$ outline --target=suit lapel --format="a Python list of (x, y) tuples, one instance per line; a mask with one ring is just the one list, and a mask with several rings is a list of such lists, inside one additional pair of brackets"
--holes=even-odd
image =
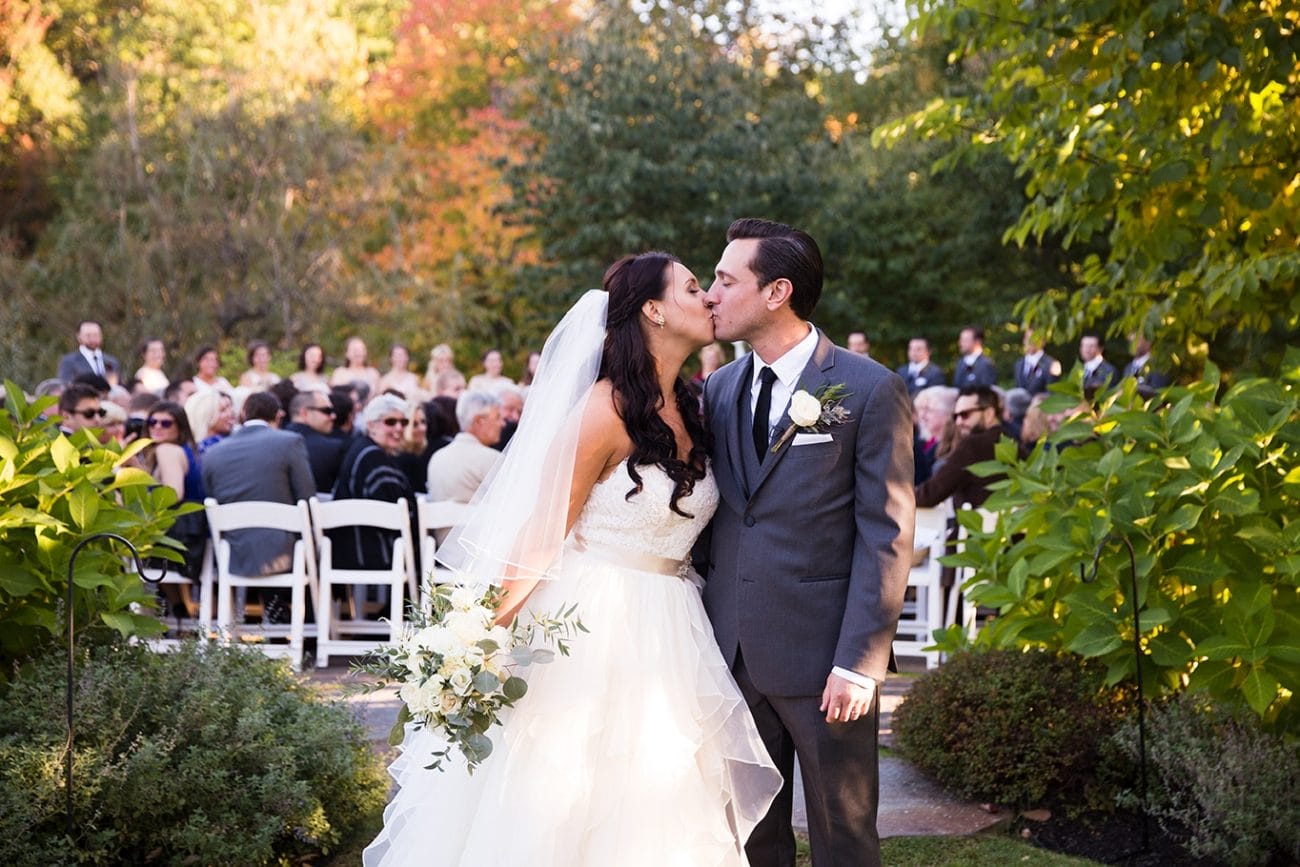
[(740, 423), (739, 403), (743, 383), (747, 382), (750, 375), (752, 360), (739, 360), (728, 368), (715, 375), (718, 391), (717, 396), (710, 394), (708, 402), (715, 410), (711, 423), (715, 444), (714, 474), (721, 493), (736, 511), (742, 512), (746, 501), (742, 481), (743, 475), (742, 456), (739, 450), (743, 444), (739, 431)]
[[(828, 371), (834, 366), (834, 346), (824, 333), (819, 332), (819, 341), (812, 357), (801, 375), (796, 390), (804, 390), (814, 394), (822, 386), (831, 384)], [(763, 462), (758, 476), (751, 487), (749, 500), (753, 500), (775, 468), (792, 446), (793, 436), (781, 444), (775, 452), (769, 451)], [(790, 425), (788, 402), (773, 436), (774, 440), (781, 437)]]

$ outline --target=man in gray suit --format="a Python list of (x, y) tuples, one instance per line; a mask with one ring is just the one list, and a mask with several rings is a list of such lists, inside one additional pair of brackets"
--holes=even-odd
[[(206, 492), (220, 503), (259, 501), (292, 504), (315, 495), (316, 491), (303, 438), (299, 434), (275, 429), (273, 425), (282, 413), (278, 399), (268, 392), (255, 392), (246, 398), (242, 412), (243, 424), (241, 428), (205, 453), (202, 458), (202, 474)], [(227, 534), (231, 547), (231, 572), (243, 576), (256, 576), (286, 571), (290, 566), (295, 535), (279, 530), (247, 529)]]
[[(704, 597), (720, 649), (733, 670), (765, 742), (787, 783), (745, 848), (753, 867), (793, 866), (796, 846), (791, 825), (794, 760), (798, 757), (805, 787), (813, 860), (815, 865), (879, 865), (877, 737), (879, 685), (886, 673), (910, 564), (914, 519), (911, 407), (902, 379), (876, 362), (835, 346), (808, 321), (822, 291), (822, 259), (815, 240), (803, 232), (766, 220), (745, 219), (734, 222), (707, 297), (719, 341), (747, 340), (754, 350), (716, 372), (705, 384), (705, 405), (715, 440), (713, 463), (722, 499), (713, 522), (710, 562)], [(807, 414), (808, 395), (842, 385), (839, 410), (827, 422), (796, 426)]]

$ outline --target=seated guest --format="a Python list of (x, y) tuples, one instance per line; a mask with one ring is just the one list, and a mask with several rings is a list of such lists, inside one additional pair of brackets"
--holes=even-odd
[[(233, 434), (213, 447), (203, 456), (202, 473), (206, 492), (220, 503), (264, 501), (291, 505), (315, 495), (316, 490), (303, 437), (273, 427), (281, 411), (278, 399), (266, 392), (254, 392), (245, 400), (242, 411), (242, 426)], [(247, 529), (226, 534), (231, 546), (230, 569), (236, 575), (253, 576), (284, 572), (290, 568), (295, 534), (273, 529)]]
[(149, 338), (142, 343), (138, 353), (141, 360), (141, 365), (135, 373), (135, 377), (144, 389), (157, 395), (161, 396), (169, 383), (169, 379), (163, 370), (163, 366), (166, 361), (166, 347), (164, 342), (157, 338)]
[[(177, 501), (202, 504), (205, 496), (197, 447), (183, 407), (176, 403), (164, 401), (152, 406), (145, 424), (145, 436), (153, 441), (142, 454), (143, 467), (161, 484), (173, 489), (177, 495)], [(198, 578), (207, 539), (207, 526), (202, 511), (179, 517), (168, 534), (182, 543), (185, 549), (185, 574), (192, 579)]]
[[(299, 392), (290, 379), (283, 379), (266, 390), (276, 397), (282, 408), (289, 407)], [(287, 412), (281, 418), (280, 428), (285, 428), (291, 419)]]
[(239, 380), (239, 386), (254, 391), (264, 391), (280, 381), (280, 377), (269, 369), (271, 358), (271, 352), (269, 346), (261, 340), (250, 343), (247, 352), (249, 369), (242, 373)]
[(335, 410), (333, 431), (331, 435), (340, 440), (350, 440), (354, 433), (354, 422), (357, 411), (357, 406), (347, 392), (332, 388), (328, 396)]
[(77, 374), (72, 383), (89, 385), (97, 391), (102, 399), (107, 400), (113, 386), (108, 380), (98, 374), (90, 373)]
[(435, 383), (435, 397), (449, 397), (456, 400), (466, 389), (466, 382), (464, 376), (457, 370), (448, 370), (438, 374)]
[(455, 418), (456, 400), (446, 396), (440, 396), (425, 403), (426, 427), (426, 448), (425, 457), (426, 471), (428, 458), (436, 451), (451, 443), (454, 438), (459, 432), (459, 425)]
[(1033, 396), (1027, 389), (1016, 387), (1008, 390), (1002, 395), (1003, 407), (1002, 422), (1004, 430), (1012, 439), (1019, 441), (1023, 422)]
[(975, 507), (982, 505), (989, 496), (988, 485), (998, 477), (978, 477), (968, 469), (979, 462), (994, 460), (996, 444), (1003, 434), (1000, 422), (1001, 411), (996, 392), (989, 386), (976, 385), (964, 387), (960, 390), (952, 416), (957, 432), (957, 441), (952, 451), (928, 481), (915, 488), (917, 507), (934, 507), (952, 496), (956, 509), (968, 505)]
[[(365, 433), (351, 439), (332, 492), (335, 500), (358, 498), (394, 502), (404, 498), (413, 506), (413, 493), (397, 459), (408, 423), (405, 401), (390, 395), (379, 395), (367, 405), (361, 417)], [(333, 562), (336, 567), (347, 569), (385, 569), (390, 567), (395, 533), (371, 528), (345, 527), (330, 532), (333, 548)]]
[(291, 422), (286, 426), (286, 430), (298, 434), (304, 441), (309, 464), (316, 488), (320, 491), (332, 491), (345, 450), (345, 441), (332, 435), (334, 423), (335, 409), (328, 395), (317, 391), (302, 391), (295, 396), (290, 405)]
[(33, 393), (33, 397), (39, 398), (40, 397), (51, 396), (57, 398), (62, 392), (65, 385), (62, 380), (55, 378), (51, 378), (40, 381)]
[(500, 455), (493, 447), (499, 439), (504, 424), (498, 400), (490, 394), (468, 390), (457, 400), (456, 413), (460, 431), (450, 444), (434, 453), (428, 464), (427, 489), (432, 500), (452, 500), (467, 504)]
[(92, 386), (82, 383), (72, 383), (61, 391), (57, 405), (60, 418), (59, 430), (65, 435), (70, 435), (80, 430), (103, 428), (105, 413), (99, 391)]
[(186, 414), (193, 434), (198, 445), (198, 451), (201, 456), (211, 447), (230, 435), (233, 429), (234, 421), (233, 400), (229, 395), (210, 390), (205, 390), (192, 395), (184, 404)]
[(105, 413), (99, 440), (102, 444), (107, 444), (111, 441), (122, 445), (125, 440), (125, 426), (127, 419), (127, 411), (116, 403), (106, 402), (100, 404)]
[(290, 378), (295, 387), (300, 391), (315, 390), (324, 390), (328, 388), (327, 378), (324, 373), (325, 359), (323, 347), (316, 343), (309, 343), (301, 350), (298, 361), (298, 369)]
[(424, 403), (410, 403), (409, 423), (403, 442), (402, 449), (398, 456), (399, 463), (406, 474), (413, 491), (422, 494), (426, 492), (427, 456), (427, 418)]
[(503, 422), (502, 432), (498, 442), (492, 447), (498, 451), (503, 451), (516, 431), (524, 406), (524, 400), (521, 388), (517, 386), (511, 386), (502, 390), (499, 396), (501, 414)]
[(198, 387), (191, 378), (172, 380), (165, 389), (162, 396), (163, 400), (183, 405), (188, 398), (198, 391)]
[(946, 425), (950, 425), (958, 390), (938, 383), (922, 389), (914, 396), (914, 413), (916, 424), (914, 447), (915, 467), (915, 484), (920, 484), (929, 479), (934, 470), (936, 461), (941, 457), (940, 450)]

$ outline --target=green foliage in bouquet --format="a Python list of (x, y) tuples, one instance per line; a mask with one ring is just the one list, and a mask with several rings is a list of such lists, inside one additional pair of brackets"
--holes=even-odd
[[(960, 516), (972, 535), (966, 551), (945, 561), (975, 568), (969, 595), (978, 605), (996, 609), (997, 615), (974, 639), (979, 647), (1032, 647), (1069, 651), (1103, 663), (1111, 684), (1134, 678), (1133, 605), (1140, 611), (1143, 676), (1149, 696), (1190, 689), (1217, 703), (1244, 703), (1270, 727), (1294, 734), (1300, 731), (1300, 710), (1291, 698), (1300, 685), (1300, 388), (1300, 353), (1293, 349), (1280, 379), (1252, 378), (1236, 383), (1219, 396), (1219, 372), (1210, 365), (1200, 383), (1171, 389), (1144, 403), (1130, 381), (1069, 421), (1022, 462), (1004, 439), (994, 461), (979, 466), (977, 472), (1005, 474), (985, 507), (998, 513), (997, 527), (985, 535), (974, 513)], [(1127, 538), (1135, 546), (1139, 598), (1132, 598), (1128, 553), (1116, 542), (1105, 547), (1095, 582), (1082, 581), (1097, 546), (1112, 532)], [(1080, 401), (1077, 382), (1050, 400), (1045, 409), (1065, 408)], [(941, 648), (953, 650), (965, 642), (958, 629), (939, 635)]]
[(493, 624), (505, 594), (499, 585), (481, 589), (463, 585), (435, 584), (425, 600), (425, 608), (410, 607), (403, 637), (397, 644), (382, 646), (354, 665), (354, 671), (374, 678), (360, 689), (365, 692), (400, 684), (401, 709), (388, 739), (395, 747), (404, 741), (407, 723), (431, 727), (446, 739), (446, 748), (434, 751), (429, 769), (440, 769), (455, 749), (463, 755), (471, 774), (494, 750), (488, 731), (500, 722), (500, 711), (513, 705), (527, 693), (527, 682), (515, 670), (534, 664), (552, 662), (555, 652), (542, 645), (553, 645), (562, 656), (569, 654), (569, 643), (576, 633), (587, 631), (572, 605), (551, 616), (534, 614), (526, 624), (517, 619), (508, 627)]
[[(146, 556), (161, 556), (180, 563), (180, 556), (165, 534), (178, 515), (199, 506), (189, 504), (173, 509), (176, 494), (127, 462), (149, 443), (140, 440), (122, 449), (114, 443), (102, 446), (86, 430), (67, 436), (59, 432), (49, 397), (29, 404), (21, 390), (7, 381), (5, 409), (0, 412), (0, 685), (10, 677), (14, 665), (63, 641), (62, 609), (69, 558), (78, 541), (96, 533), (114, 532), (128, 539)], [(79, 643), (112, 635), (154, 635), (164, 630), (159, 620), (133, 611), (132, 605), (153, 605), (154, 596), (137, 575), (126, 572), (124, 558), (128, 552), (108, 541), (83, 548), (76, 561), (74, 611)]]
[(286, 664), (245, 649), (187, 642), (176, 653), (159, 654), (118, 641), (92, 649), (78, 664), (75, 793), (76, 840), (65, 838), (62, 758), (65, 742), (63, 710), (63, 661), (56, 653), (23, 668), (0, 707), (0, 863), (17, 867), (59, 864), (297, 864), (336, 847), (383, 806), (389, 786), (379, 758), (371, 751), (364, 728), (344, 705), (322, 701), (310, 684), (295, 677)]

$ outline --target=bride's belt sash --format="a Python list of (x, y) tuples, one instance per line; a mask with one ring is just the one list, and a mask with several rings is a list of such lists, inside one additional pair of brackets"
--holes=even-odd
[(684, 577), (690, 567), (690, 557), (683, 559), (667, 558), (652, 554), (614, 546), (589, 543), (584, 540), (575, 539), (569, 542), (568, 549), (575, 553), (619, 567), (674, 577)]

